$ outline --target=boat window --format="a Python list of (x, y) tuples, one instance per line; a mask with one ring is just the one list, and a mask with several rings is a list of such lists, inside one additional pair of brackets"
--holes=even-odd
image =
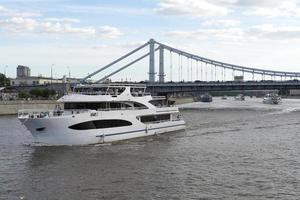
[(109, 102), (109, 105), (111, 109), (120, 109), (122, 107), (122, 103), (114, 102)]
[(78, 88), (74, 88), (74, 92), (79, 93), (85, 94), (88, 95), (119, 95), (125, 91), (125, 87), (80, 87)]
[(130, 88), (131, 95), (136, 97), (137, 96), (144, 96), (145, 94), (145, 88)]
[(163, 114), (159, 115), (154, 115), (140, 116), (141, 123), (142, 122), (152, 122), (161, 121), (165, 121), (170, 120), (170, 114)]
[(78, 103), (65, 103), (64, 105), (64, 109), (68, 110), (69, 109), (90, 109), (92, 110), (103, 109), (107, 108), (106, 102), (97, 102), (95, 103), (91, 102), (89, 103), (85, 102), (82, 102)]
[(134, 107), (139, 108), (147, 108), (145, 105), (137, 102), (134, 102)]
[(64, 105), (64, 109), (69, 110), (89, 109), (92, 110), (98, 110), (113, 109), (111, 110), (126, 109), (132, 107), (142, 109), (142, 108), (146, 109), (147, 107), (144, 105), (140, 103), (134, 102), (78, 102), (75, 103), (65, 103)]
[(114, 119), (110, 120), (96, 120), (84, 122), (72, 125), (73, 126), (69, 126), (70, 129), (79, 130), (100, 129), (107, 128), (112, 128), (119, 127), (128, 126), (132, 125), (132, 123), (128, 121), (124, 120)]
[(149, 103), (157, 107), (161, 107), (165, 105), (165, 104), (164, 100), (150, 100)]

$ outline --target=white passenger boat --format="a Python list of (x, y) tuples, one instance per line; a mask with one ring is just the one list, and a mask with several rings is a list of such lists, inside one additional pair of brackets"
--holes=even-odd
[(160, 102), (165, 101), (160, 97), (153, 97), (147, 93), (145, 85), (116, 85), (110, 84), (108, 85), (92, 85), (86, 86), (82, 85), (76, 86), (72, 92), (60, 98), (58, 102), (63, 103), (65, 109), (61, 109), (59, 105), (53, 110), (20, 110), (18, 113), (18, 118), (32, 134), (35, 142), (50, 145), (82, 145), (111, 142), (147, 136), (185, 129), (185, 122), (179, 112), (178, 107), (164, 105)]
[(266, 94), (263, 99), (263, 103), (268, 104), (280, 104), (282, 101), (280, 96), (274, 93), (269, 93), (271, 94)]

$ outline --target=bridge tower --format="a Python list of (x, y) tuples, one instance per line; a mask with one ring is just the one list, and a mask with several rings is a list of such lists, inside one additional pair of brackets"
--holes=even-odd
[(149, 42), (149, 54), (150, 52), (149, 57), (149, 81), (150, 83), (154, 83), (155, 81), (155, 43), (154, 39), (150, 39)]
[(158, 74), (159, 78), (159, 83), (164, 83), (164, 76), (165, 78), (164, 69), (164, 49), (162, 45), (160, 45), (159, 50), (159, 76)]

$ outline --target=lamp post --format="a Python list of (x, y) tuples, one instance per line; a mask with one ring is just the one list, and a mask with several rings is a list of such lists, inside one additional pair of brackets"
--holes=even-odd
[(52, 86), (53, 73), (53, 68), (54, 64), (52, 64), (51, 67), (51, 82), (50, 80), (51, 84)]
[(7, 64), (4, 68), (4, 74), (6, 78), (6, 68), (8, 68)]
[(70, 68), (71, 67), (67, 66), (68, 70), (69, 80), (71, 77), (71, 73)]

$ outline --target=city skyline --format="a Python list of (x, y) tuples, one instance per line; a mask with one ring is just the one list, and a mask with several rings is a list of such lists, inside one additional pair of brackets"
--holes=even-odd
[[(298, 54), (300, 50), (300, 27), (299, 23), (300, 11), (299, 1), (293, 0), (280, 1), (264, 0), (175, 0), (110, 1), (78, 0), (74, 1), (62, 0), (29, 0), (25, 2), (20, 0), (0, 0), (0, 69), (10, 77), (15, 77), (16, 68), (18, 64), (29, 66), (32, 70), (33, 75), (41, 74), (50, 77), (50, 71), (53, 67), (54, 77), (61, 77), (69, 74), (69, 68), (73, 77), (83, 77), (119, 57), (152, 38), (159, 41), (198, 55), (234, 64), (266, 69), (300, 72), (300, 60)], [(129, 68), (124, 72), (113, 77), (116, 80), (143, 80), (147, 79), (148, 65), (147, 59)]]

